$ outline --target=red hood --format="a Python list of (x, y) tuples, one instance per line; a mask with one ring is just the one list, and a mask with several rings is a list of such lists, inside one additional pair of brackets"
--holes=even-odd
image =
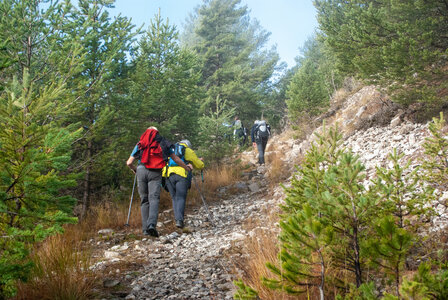
[(155, 140), (156, 134), (157, 136), (158, 131), (154, 129), (147, 129), (141, 136), (138, 144), (140, 149), (150, 148), (155, 147), (159, 146), (158, 145)]

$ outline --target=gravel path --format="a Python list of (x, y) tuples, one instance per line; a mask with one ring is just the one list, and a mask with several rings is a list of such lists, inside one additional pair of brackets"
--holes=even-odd
[[(281, 188), (276, 188), (276, 191), (268, 191), (263, 166), (257, 169), (246, 173), (246, 177), (231, 187), (223, 188), (218, 191), (225, 198), (218, 203), (209, 203), (208, 207), (213, 219), (209, 220), (207, 211), (203, 206), (186, 215), (186, 229), (173, 231), (158, 238), (149, 238), (138, 235), (132, 240), (127, 233), (114, 232), (112, 240), (104, 241), (104, 250), (98, 253), (98, 262), (91, 268), (110, 275), (103, 280), (104, 289), (102, 299), (232, 299), (235, 288), (233, 284), (234, 274), (233, 260), (242, 254), (231, 250), (240, 247), (246, 238), (254, 235), (255, 230), (270, 230), (262, 226), (247, 229), (244, 223), (252, 217), (259, 221), (268, 216), (267, 212), (276, 206), (276, 200), (282, 196)], [(171, 219), (171, 210), (160, 213), (160, 221)], [(229, 190), (237, 191), (237, 195), (229, 196)], [(111, 232), (104, 231), (103, 235)]]

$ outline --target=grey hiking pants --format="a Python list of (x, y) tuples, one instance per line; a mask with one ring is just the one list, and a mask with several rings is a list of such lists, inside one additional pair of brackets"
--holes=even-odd
[(151, 223), (155, 228), (157, 224), (161, 185), (162, 176), (161, 171), (155, 170), (151, 170), (147, 169), (144, 165), (138, 165), (137, 170), (138, 190), (141, 200), (142, 231), (145, 231)]
[(171, 174), (167, 180), (167, 187), (172, 198), (173, 208), (175, 219), (177, 221), (184, 221), (184, 216), (186, 201), (187, 194), (189, 182), (188, 182), (187, 178), (181, 176), (176, 174)]

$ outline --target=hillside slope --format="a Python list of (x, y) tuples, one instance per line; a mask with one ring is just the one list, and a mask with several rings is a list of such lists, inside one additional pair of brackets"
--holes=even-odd
[[(278, 184), (272, 185), (274, 168), (270, 159), (278, 158), (282, 161), (281, 172), (289, 178), (282, 182), (287, 187), (295, 167), (315, 138), (311, 133), (305, 140), (297, 140), (290, 138), (291, 134), (285, 133), (270, 139), (267, 154), (267, 166), (256, 167), (256, 152), (252, 150), (243, 152), (240, 157), (244, 165), (251, 166), (244, 173), (241, 181), (233, 186), (220, 189), (221, 202), (209, 204), (212, 221), (204, 206), (195, 209), (186, 216), (188, 231), (174, 231), (157, 239), (140, 238), (129, 239), (124, 232), (115, 233), (115, 243), (103, 240), (96, 243), (103, 246), (97, 252), (97, 262), (92, 268), (98, 270), (110, 270), (108, 278), (103, 278), (107, 298), (144, 299), (231, 299), (235, 289), (232, 282), (244, 274), (235, 263), (252, 254), (244, 247), (248, 239), (255, 238), (278, 230), (275, 216), (279, 211), (278, 205), (285, 197), (283, 190)], [(327, 126), (338, 125), (345, 138), (344, 145), (360, 156), (361, 161), (365, 164), (368, 178), (375, 175), (375, 167), (387, 164), (387, 156), (395, 148), (406, 155), (401, 160), (413, 159), (413, 166), (418, 164), (416, 158), (422, 154), (422, 144), (428, 133), (428, 125), (409, 122), (404, 111), (399, 110), (371, 86), (363, 88), (346, 99), (339, 107), (329, 111), (325, 119)], [(169, 218), (170, 211), (166, 211), (161, 214), (162, 222)], [(446, 218), (437, 220), (439, 225), (445, 226)], [(227, 189), (237, 190), (237, 194), (226, 193)], [(318, 127), (315, 132), (320, 132), (323, 127)]]

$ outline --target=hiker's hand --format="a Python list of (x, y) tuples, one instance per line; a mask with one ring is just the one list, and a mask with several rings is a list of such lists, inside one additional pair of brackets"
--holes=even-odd
[(187, 164), (187, 166), (191, 172), (193, 169), (193, 168), (192, 164)]
[(132, 156), (130, 156), (126, 163), (127, 166), (132, 170), (135, 175), (136, 171), (136, 167), (133, 164), (133, 163), (135, 160), (136, 159)]
[(255, 142), (252, 143), (254, 148), (255, 146), (256, 148), (256, 143)]
[(197, 159), (199, 159), (199, 160), (203, 161), (203, 157), (201, 157)]

